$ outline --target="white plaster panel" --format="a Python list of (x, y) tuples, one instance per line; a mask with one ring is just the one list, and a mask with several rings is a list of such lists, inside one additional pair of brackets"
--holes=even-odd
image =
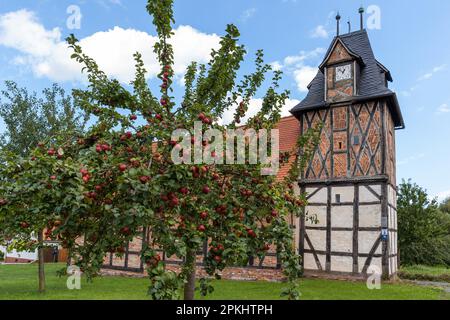
[(338, 252), (342, 252), (351, 253), (353, 248), (353, 233), (350, 231), (332, 231), (331, 236), (331, 251)]
[(391, 260), (390, 263), (391, 267), (392, 265), (392, 270), (391, 274), (395, 274), (396, 273), (398, 269), (397, 262), (397, 257), (393, 257), (389, 259)]
[[(304, 268), (307, 270), (319, 270), (313, 254), (309, 253), (305, 253), (304, 258)], [(325, 255), (318, 255), (318, 258), (321, 264), (322, 268), (326, 268), (325, 267), (326, 258)]]
[(361, 205), (359, 208), (359, 226), (362, 227), (380, 227), (381, 225), (381, 205)]
[[(327, 188), (323, 188), (315, 194), (310, 198), (309, 197), (308, 202), (313, 203), (327, 203), (328, 196), (327, 195)], [(305, 190), (307, 194), (312, 194), (318, 188), (308, 188)]]
[(340, 196), (340, 202), (353, 202), (354, 200), (354, 187), (350, 186), (351, 187), (333, 187), (332, 190), (332, 195), (331, 199), (332, 203), (336, 203), (336, 195), (339, 194)]
[(336, 206), (331, 208), (331, 223), (332, 227), (339, 227), (352, 228), (353, 226), (353, 206)]
[(318, 222), (317, 224), (309, 220), (311, 219), (307, 219), (305, 220), (305, 224), (306, 226), (310, 226), (325, 227), (327, 224), (327, 207), (325, 206), (307, 206), (306, 209), (307, 216), (314, 217), (314, 216), (317, 218)]
[(318, 251), (325, 251), (326, 249), (326, 231), (322, 230), (307, 230), (307, 234), (309, 238), (314, 249)]
[[(382, 270), (382, 259), (380, 258), (372, 258), (370, 266), (371, 265), (372, 265), (378, 268), (378, 270), (381, 274)], [(367, 258), (360, 258), (362, 257), (358, 258), (358, 264), (359, 272), (361, 273), (363, 270)]]
[[(372, 231), (359, 231), (358, 238), (358, 249), (359, 253), (366, 254), (370, 253), (371, 250), (376, 241), (380, 235), (380, 232)], [(380, 244), (375, 252), (375, 254), (381, 254), (382, 250), (382, 245)]]
[(388, 207), (388, 228), (392, 228), (393, 224), (394, 224), (392, 211), (391, 207)]
[[(378, 202), (380, 201), (369, 189), (364, 186), (360, 186), (359, 191), (359, 201), (362, 202)], [(382, 188), (378, 185), (372, 185), (370, 186), (377, 194), (381, 194), (381, 190), (377, 190), (380, 189)]]
[(331, 256), (331, 271), (342, 272), (352, 272), (353, 270), (353, 258), (351, 257), (335, 256)]
[(304, 268), (310, 270), (317, 270), (318, 268), (313, 255), (314, 254), (306, 253), (304, 255)]
[(396, 209), (396, 204), (397, 200), (396, 196), (396, 191), (392, 186), (388, 185), (387, 190), (388, 188), (388, 203), (395, 207)]
[(389, 244), (390, 254), (395, 254), (395, 237), (394, 232), (389, 232)]
[(392, 260), (390, 257), (388, 260), (388, 266), (389, 274), (390, 276), (393, 272)]
[(392, 246), (392, 250), (391, 253), (393, 254), (397, 254), (398, 252), (397, 248), (398, 242), (398, 236), (397, 232), (391, 232), (390, 235), (391, 238), (390, 238)]

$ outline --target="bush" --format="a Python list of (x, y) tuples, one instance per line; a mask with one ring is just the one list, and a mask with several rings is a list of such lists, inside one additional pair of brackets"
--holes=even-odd
[(398, 242), (400, 254), (400, 258), (402, 265), (415, 265), (419, 264), (432, 266), (437, 265), (441, 265), (450, 266), (450, 214), (440, 211), (436, 200), (430, 201), (426, 191), (417, 185), (410, 182), (403, 181), (399, 187), (398, 198), (398, 220), (399, 238)]

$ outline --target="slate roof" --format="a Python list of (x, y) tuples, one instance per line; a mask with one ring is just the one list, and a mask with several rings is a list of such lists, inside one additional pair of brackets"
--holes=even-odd
[[(376, 60), (366, 30), (361, 30), (335, 37), (325, 56), (328, 57), (336, 42), (339, 38), (345, 46), (354, 54), (361, 58), (362, 62), (360, 77), (357, 85), (358, 91), (358, 95), (353, 98), (354, 102), (371, 98), (386, 97), (390, 103), (391, 110), (396, 127), (403, 128), (404, 124), (396, 94), (387, 87), (385, 80), (392, 81), (389, 70)], [(290, 112), (297, 116), (300, 112), (313, 109), (326, 107), (329, 105), (325, 100), (325, 82), (323, 70), (319, 69), (317, 74), (308, 87), (309, 91), (306, 97), (296, 106)], [(385, 74), (386, 78), (382, 75)]]

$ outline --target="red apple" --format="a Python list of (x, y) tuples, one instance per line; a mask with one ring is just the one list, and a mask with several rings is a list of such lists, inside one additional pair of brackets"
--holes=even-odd
[(173, 197), (170, 201), (170, 205), (171, 207), (175, 207), (179, 205), (179, 199), (175, 197), (174, 199)]
[(211, 190), (210, 189), (208, 186), (204, 186), (202, 190), (203, 193), (205, 194), (209, 194)]
[(272, 210), (271, 214), (272, 216), (272, 217), (276, 218), (278, 215), (278, 211), (276, 210)]
[(127, 169), (127, 165), (123, 164), (120, 164), (119, 166), (119, 170), (122, 172), (126, 171)]
[(256, 238), (256, 233), (251, 229), (250, 228), (247, 232), (247, 235), (252, 238)]
[(201, 219), (205, 220), (206, 219), (208, 218), (208, 212), (205, 211), (200, 214)]
[(27, 229), (29, 226), (30, 225), (26, 222), (22, 222), (21, 221), (20, 226), (22, 229)]
[(221, 263), (222, 259), (220, 256), (215, 256), (214, 259), (217, 263)]
[(146, 184), (150, 179), (150, 177), (146, 176), (141, 176), (139, 179), (142, 184)]
[(179, 189), (179, 192), (184, 195), (187, 195), (189, 193), (189, 189), (187, 187), (183, 187)]
[(130, 235), (131, 233), (131, 231), (129, 227), (123, 227), (120, 231), (121, 234), (126, 235)]
[(130, 120), (133, 121), (137, 120), (137, 116), (133, 114), (131, 115), (130, 116)]
[(197, 229), (199, 230), (197, 231), (204, 232), (206, 231), (206, 227), (204, 225), (200, 225)]

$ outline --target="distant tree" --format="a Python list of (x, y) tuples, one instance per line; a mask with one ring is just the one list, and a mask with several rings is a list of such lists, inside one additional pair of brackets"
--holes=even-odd
[(52, 87), (44, 89), (42, 93), (42, 97), (39, 97), (36, 92), (31, 93), (25, 88), (20, 88), (14, 81), (5, 81), (6, 89), (0, 92), (0, 117), (4, 122), (6, 129), (4, 133), (0, 135), (0, 147), (17, 155), (24, 157), (28, 155), (30, 151), (36, 147), (38, 143), (55, 137), (58, 133), (75, 134), (83, 131), (87, 121), (87, 117), (85, 113), (74, 104), (70, 95), (66, 95), (64, 89), (54, 83)]
[[(60, 197), (51, 190), (50, 185), (45, 180), (49, 179), (49, 170), (55, 170), (56, 163), (35, 162), (35, 156), (31, 157), (31, 152), (39, 145), (56, 143), (56, 138), (65, 141), (83, 133), (88, 118), (86, 113), (75, 105), (70, 95), (66, 95), (64, 89), (55, 83), (49, 88), (43, 90), (41, 98), (34, 92), (30, 94), (26, 88), (20, 88), (14, 81), (5, 81), (6, 89), (0, 92), (0, 117), (5, 125), (5, 131), (0, 136), (0, 191), (10, 190), (10, 184), (14, 181), (16, 188), (19, 184), (24, 187), (17, 195), (16, 201), (13, 205), (13, 218), (0, 216), (0, 242), (5, 242), (17, 249), (27, 251), (33, 251), (38, 249), (39, 271), (39, 291), (45, 291), (44, 259), (43, 255), (44, 241), (43, 232), (48, 226), (41, 214), (45, 215), (55, 210), (55, 206), (59, 203)], [(15, 221), (22, 211), (32, 214), (37, 223), (31, 229), (28, 222), (22, 221)], [(15, 233), (5, 227), (6, 220), (16, 225)], [(0, 208), (6, 205), (5, 199), (0, 199)], [(18, 167), (24, 168), (23, 172), (19, 172)], [(52, 195), (53, 203), (48, 199)]]
[(447, 198), (447, 199), (443, 201), (440, 205), (440, 210), (445, 213), (450, 214), (450, 197)]
[(426, 190), (409, 180), (401, 183), (399, 187), (398, 198), (398, 222), (399, 236), (398, 243), (400, 251), (400, 257), (402, 264), (409, 265), (414, 264), (437, 265), (450, 265), (450, 216), (446, 213), (440, 211), (436, 200), (430, 201)]

